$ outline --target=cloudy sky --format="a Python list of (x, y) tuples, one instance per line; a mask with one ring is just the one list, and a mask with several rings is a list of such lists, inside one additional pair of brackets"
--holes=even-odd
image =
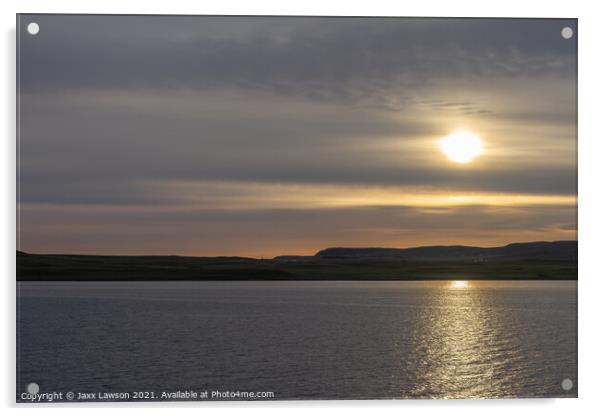
[[(576, 21), (572, 20), (202, 17), (21, 15), (19, 25), (19, 249), (36, 253), (165, 254), (272, 256), (280, 254), (309, 254), (329, 246), (407, 246), (449, 244), (492, 246), (520, 241), (576, 239)], [(460, 129), (481, 137), (484, 152), (470, 163), (456, 164), (440, 151), (439, 140)], [(32, 37), (25, 29), (32, 20), (40, 24), (40, 32)], [(575, 30), (573, 39), (562, 38), (561, 29), (568, 26)]]

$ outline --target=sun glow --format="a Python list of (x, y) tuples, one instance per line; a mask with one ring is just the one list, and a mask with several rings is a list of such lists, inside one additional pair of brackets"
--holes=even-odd
[(479, 136), (466, 131), (457, 131), (439, 141), (440, 150), (453, 162), (464, 164), (468, 163), (478, 156), (483, 153), (483, 147), (482, 142)]

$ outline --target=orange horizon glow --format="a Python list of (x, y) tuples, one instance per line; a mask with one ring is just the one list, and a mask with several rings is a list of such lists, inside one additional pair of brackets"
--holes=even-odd
[(180, 250), (182, 251), (146, 250), (119, 252), (112, 250), (97, 249), (85, 250), (39, 250), (22, 248), (18, 250), (31, 254), (61, 255), (65, 254), (76, 255), (98, 255), (121, 256), (145, 256), (150, 255), (196, 257), (244, 257), (258, 259), (271, 259), (278, 256), (312, 256), (322, 250), (335, 247), (356, 248), (387, 248), (402, 249), (432, 246), (449, 246), (456, 245), (486, 248), (502, 247), (514, 243), (545, 242), (575, 240), (574, 236), (567, 235), (563, 238), (520, 240), (514, 241), (502, 240), (498, 243), (484, 244), (465, 242), (454, 242), (426, 241), (422, 243), (410, 244), (381, 244), (375, 243), (359, 244), (350, 244), (334, 243), (321, 246), (314, 246), (297, 249), (287, 249), (280, 246), (268, 248), (261, 250), (238, 251), (234, 249), (228, 249), (212, 251)]

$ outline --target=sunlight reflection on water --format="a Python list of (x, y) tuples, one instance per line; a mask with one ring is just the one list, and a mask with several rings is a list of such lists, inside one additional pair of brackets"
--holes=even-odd
[(469, 286), (469, 282), (468, 281), (460, 280), (454, 280), (456, 281), (452, 281), (450, 285), (452, 289), (464, 289), (468, 287)]
[(537, 351), (531, 350), (540, 342), (535, 333), (525, 330), (528, 324), (519, 317), (522, 307), (515, 310), (502, 310), (498, 307), (496, 299), (477, 282), (456, 280), (440, 286), (439, 293), (430, 297), (421, 315), (421, 322), (419, 326), (423, 330), (419, 344), (424, 346), (424, 355), (418, 363), (419, 380), (410, 394), (411, 397), (448, 398), (510, 397), (516, 396), (517, 386), (528, 386), (542, 382), (534, 375), (538, 372), (527, 357), (533, 354), (537, 355)]

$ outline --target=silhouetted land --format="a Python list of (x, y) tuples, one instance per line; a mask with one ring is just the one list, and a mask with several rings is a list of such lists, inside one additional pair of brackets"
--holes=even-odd
[(240, 257), (131, 256), (59, 255), (46, 255), (17, 252), (17, 281), (160, 281), (227, 280), (447, 280), (451, 279), (474, 280), (482, 279), (503, 280), (577, 280), (577, 241), (561, 241), (512, 244), (503, 247), (489, 248), (458, 246), (442, 246), (401, 249), (379, 248), (330, 248), (319, 252), (313, 256), (279, 256), (273, 259), (259, 259)]

